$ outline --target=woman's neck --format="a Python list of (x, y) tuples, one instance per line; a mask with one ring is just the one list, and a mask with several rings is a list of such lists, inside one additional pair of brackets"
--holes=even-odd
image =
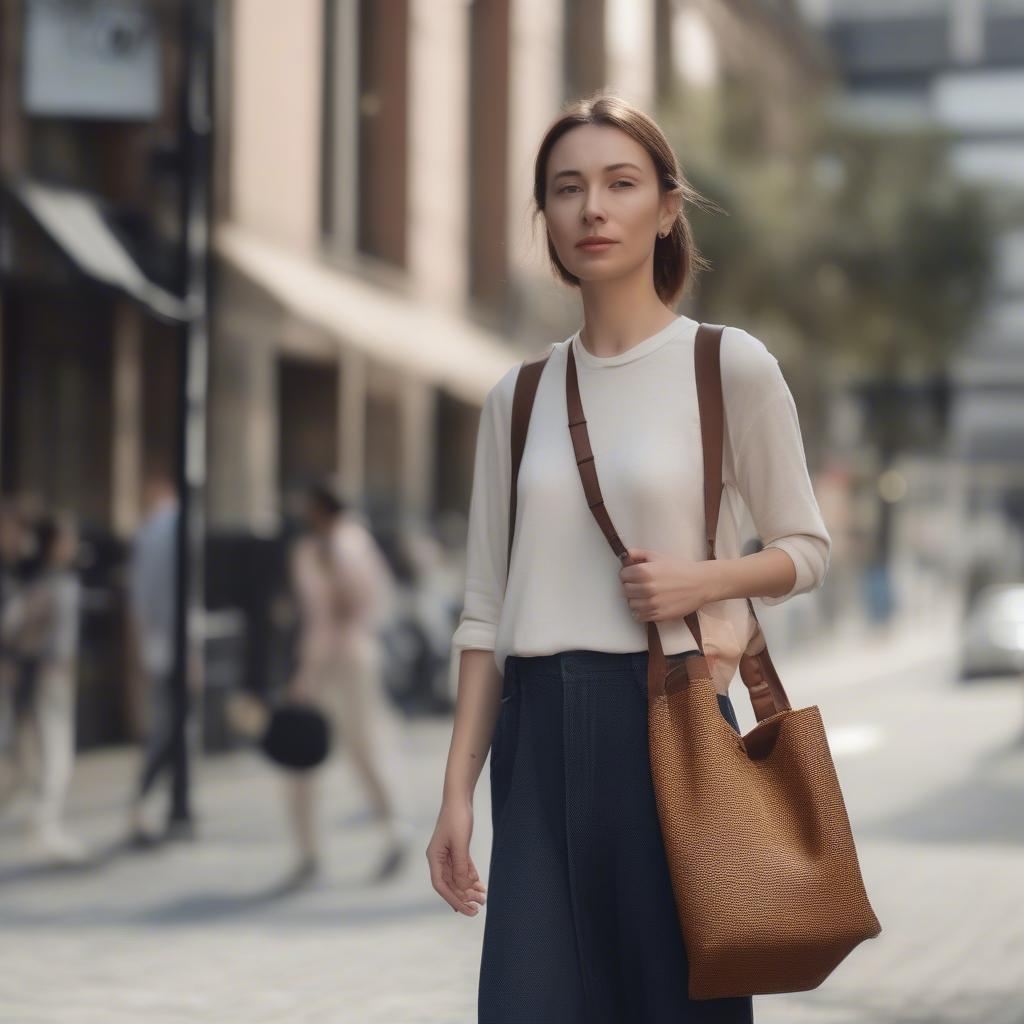
[(580, 342), (587, 351), (597, 357), (608, 357), (620, 354), (662, 330), (677, 319), (678, 315), (659, 302), (657, 306), (638, 314), (635, 309), (617, 307), (612, 311), (594, 308), (594, 303), (585, 303), (584, 314), (584, 324), (580, 332)]

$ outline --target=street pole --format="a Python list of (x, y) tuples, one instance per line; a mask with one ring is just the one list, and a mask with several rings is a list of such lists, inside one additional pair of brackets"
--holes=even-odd
[(212, 114), (212, 4), (204, 0), (181, 0), (179, 15), (183, 73), (180, 91), (181, 171), (181, 217), (180, 290), (192, 313), (183, 328), (180, 365), (177, 469), (179, 504), (177, 531), (176, 631), (172, 692), (174, 732), (172, 797), (169, 819), (170, 828), (191, 823), (189, 733), (193, 721), (200, 721), (203, 661), (204, 561), (204, 501), (206, 478), (206, 415), (208, 368), (208, 267)]

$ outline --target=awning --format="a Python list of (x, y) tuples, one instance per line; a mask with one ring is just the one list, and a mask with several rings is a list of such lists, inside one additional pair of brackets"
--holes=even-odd
[(487, 392), (511, 366), (523, 359), (525, 355), (495, 336), (456, 316), (415, 301), (332, 268), (311, 255), (274, 243), (237, 224), (223, 223), (214, 232), (214, 250), (296, 316), (320, 327), (345, 345), (349, 345), (401, 371), (429, 381), (471, 404), (480, 405)]
[(150, 280), (144, 273), (104, 219), (98, 197), (82, 191), (49, 185), (28, 178), (5, 182), (8, 190), (25, 208), (47, 234), (82, 273), (102, 284), (122, 291), (159, 317), (183, 324), (190, 319), (189, 307), (183, 300)]

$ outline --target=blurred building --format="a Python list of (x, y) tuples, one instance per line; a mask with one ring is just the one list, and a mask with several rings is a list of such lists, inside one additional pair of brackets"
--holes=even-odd
[(951, 370), (949, 454), (955, 475), (954, 496), (960, 515), (954, 526), (962, 537), (963, 569), (968, 595), (990, 578), (1018, 579), (1024, 576), (1024, 361), (1024, 151), (1024, 5), (1020, 0), (917, 0), (896, 4), (872, 0), (802, 0), (809, 21), (819, 26), (835, 53), (844, 84), (842, 103), (846, 116), (897, 131), (910, 127), (932, 126), (950, 134), (949, 160), (957, 176), (984, 187), (1001, 230), (988, 302)]
[[(268, 579), (281, 571), (279, 541), (294, 511), (291, 499), (310, 476), (336, 471), (384, 540), (413, 525), (450, 535), (468, 507), (478, 410), (488, 389), (512, 364), (576, 329), (579, 301), (548, 270), (542, 221), (530, 219), (533, 154), (562, 101), (608, 85), (655, 113), (667, 97), (738, 81), (761, 106), (764, 138), (783, 151), (800, 131), (786, 97), (816, 84), (823, 73), (820, 48), (791, 3), (753, 0), (219, 0), (210, 6), (215, 51), (211, 351), (208, 412), (207, 599), (217, 609), (243, 608), (249, 642), (246, 672), (267, 672)], [(0, 478), (5, 493), (30, 492), (74, 511), (116, 567), (139, 519), (141, 477), (147, 463), (172, 458), (178, 439), (183, 263), (181, 252), (184, 40), (179, 0), (11, 0), (0, 5), (0, 156), (5, 198), (0, 247), (2, 382)], [(113, 625), (108, 639), (92, 646), (97, 690), (83, 689), (83, 714), (96, 714), (97, 729), (81, 731), (85, 745), (124, 733), (122, 637)], [(116, 625), (122, 598), (113, 568), (102, 587)]]
[(781, 149), (795, 134), (784, 97), (823, 74), (812, 40), (789, 4), (637, 2), (633, 0), (492, 0), (470, 3), (459, 0), (237, 0), (223, 5), (219, 106), (216, 342), (213, 368), (211, 518), (246, 531), (277, 530), (288, 491), (312, 472), (336, 470), (381, 527), (412, 517), (433, 524), (468, 507), (477, 412), (488, 389), (515, 362), (575, 329), (579, 301), (553, 280), (547, 262), (542, 221), (531, 221), (532, 160), (541, 136), (564, 100), (609, 84), (651, 110), (680, 84), (712, 88), (723, 74), (759, 85), (765, 131)]
[(87, 559), (80, 692), (80, 742), (84, 745), (122, 737), (131, 712), (121, 575), (127, 545), (139, 521), (141, 480), (145, 466), (160, 460), (173, 471), (178, 423), (180, 329), (184, 318), (181, 231), (183, 191), (180, 88), (182, 14), (178, 4), (58, 3), (31, 0), (0, 3), (0, 170), (3, 190), (0, 226), (0, 481), (3, 491), (73, 512), (81, 524)]

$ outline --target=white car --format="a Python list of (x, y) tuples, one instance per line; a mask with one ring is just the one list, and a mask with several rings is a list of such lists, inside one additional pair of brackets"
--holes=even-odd
[(961, 678), (985, 675), (1024, 674), (1024, 583), (988, 584), (980, 590), (969, 607), (964, 623), (960, 661)]

